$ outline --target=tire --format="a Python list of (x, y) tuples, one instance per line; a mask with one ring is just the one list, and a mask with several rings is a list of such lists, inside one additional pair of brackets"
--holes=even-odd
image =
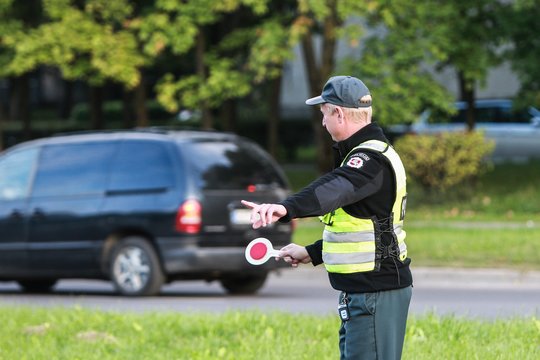
[(123, 295), (130, 296), (148, 296), (158, 294), (164, 282), (164, 277), (160, 261), (153, 246), (146, 240), (140, 237), (127, 237), (122, 240), (116, 245), (111, 254), (110, 261), (110, 279), (112, 280), (117, 291)]
[(47, 293), (51, 291), (57, 281), (56, 279), (41, 279), (37, 280), (20, 280), (16, 282), (23, 288), (23, 291), (30, 293)]
[(266, 280), (268, 273), (264, 273), (260, 274), (241, 275), (230, 277), (225, 278), (220, 280), (222, 286), (229, 294), (238, 295), (253, 294), (257, 292), (264, 284)]

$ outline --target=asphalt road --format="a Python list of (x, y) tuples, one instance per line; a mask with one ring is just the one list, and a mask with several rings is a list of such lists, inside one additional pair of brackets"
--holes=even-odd
[[(30, 295), (22, 293), (14, 282), (0, 282), (0, 304), (39, 306), (70, 307), (75, 306), (112, 311), (131, 311), (136, 312), (151, 311), (214, 312), (239, 309), (256, 309), (262, 311), (281, 311), (294, 313), (327, 314), (335, 314), (338, 292), (330, 288), (324, 268), (315, 268), (307, 265), (297, 269), (287, 269), (278, 274), (271, 275), (265, 286), (256, 296), (228, 296), (217, 282), (207, 283), (200, 281), (178, 282), (165, 286), (159, 296), (144, 298), (127, 298), (115, 294), (110, 283), (101, 281), (65, 280), (58, 283), (53, 293), (44, 295)], [(411, 314), (423, 314), (429, 312), (479, 318), (505, 318), (517, 316), (540, 316), (540, 272), (521, 272), (505, 270), (481, 269), (476, 270), (427, 268), (413, 269), (415, 280), (411, 310)]]

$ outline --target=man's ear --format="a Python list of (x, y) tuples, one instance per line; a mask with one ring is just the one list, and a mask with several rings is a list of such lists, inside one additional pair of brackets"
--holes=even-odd
[(335, 111), (337, 112), (338, 120), (341, 123), (343, 120), (344, 116), (343, 109), (340, 107), (336, 107)]

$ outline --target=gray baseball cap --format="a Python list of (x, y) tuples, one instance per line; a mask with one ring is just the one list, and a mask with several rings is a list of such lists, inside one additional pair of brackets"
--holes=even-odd
[(339, 106), (351, 108), (363, 108), (371, 106), (371, 101), (367, 101), (361, 102), (360, 99), (366, 95), (370, 95), (370, 91), (362, 81), (355, 77), (349, 76), (334, 76), (327, 81), (320, 96), (310, 98), (304, 102), (308, 105), (316, 105), (326, 103), (330, 103)]

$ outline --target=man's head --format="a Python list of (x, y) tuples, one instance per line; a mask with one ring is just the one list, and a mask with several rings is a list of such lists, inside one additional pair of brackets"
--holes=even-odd
[(369, 90), (363, 82), (355, 77), (347, 76), (334, 76), (329, 79), (325, 85), (321, 95), (310, 99), (306, 100), (306, 105), (321, 105), (321, 111), (323, 114), (323, 124), (334, 140), (339, 141), (344, 140), (371, 122), (372, 112), (371, 104), (372, 100)]
[(366, 96), (370, 95), (370, 91), (362, 81), (357, 78), (349, 76), (334, 76), (327, 81), (323, 88), (322, 95), (305, 100), (307, 105), (316, 105), (326, 103), (330, 103), (338, 106), (350, 108), (365, 108), (371, 106), (371, 98), (369, 101), (361, 100)]

